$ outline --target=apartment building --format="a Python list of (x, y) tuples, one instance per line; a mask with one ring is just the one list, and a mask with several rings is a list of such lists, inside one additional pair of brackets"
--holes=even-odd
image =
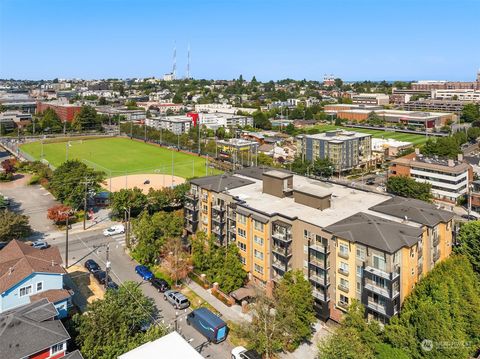
[(287, 171), (250, 167), (238, 171), (232, 175), (213, 176), (193, 179), (185, 208), (185, 228), (187, 235), (201, 231), (214, 236), (218, 246), (234, 243), (239, 247), (242, 262), (252, 281), (270, 291), (286, 272), (293, 269), (301, 270), (311, 283), (317, 313), (321, 318), (339, 320), (353, 299), (357, 299), (365, 305), (367, 317), (386, 322), (399, 311), (404, 300), (414, 287), (415, 283), (439, 262), (450, 255), (452, 240), (452, 213), (440, 210), (433, 205), (421, 201), (362, 191), (335, 184), (323, 182), (292, 174)]
[(146, 111), (143, 109), (129, 109), (124, 106), (117, 107), (109, 106), (96, 106), (95, 109), (99, 115), (105, 115), (111, 118), (115, 116), (121, 116), (127, 121), (144, 121), (146, 118)]
[(146, 125), (159, 130), (167, 130), (177, 135), (182, 135), (180, 134), (188, 133), (192, 125), (192, 118), (186, 115), (180, 116), (168, 116), (151, 118), (146, 120)]
[(458, 160), (427, 157), (421, 155), (418, 150), (414, 153), (392, 160), (389, 169), (388, 176), (407, 176), (412, 178), (419, 182), (423, 182), (430, 183), (432, 187), (431, 191), (434, 198), (440, 201), (455, 204), (459, 198), (467, 194), (469, 185), (473, 178), (473, 167), (464, 161), (460, 154)]
[(362, 93), (358, 94), (352, 95), (352, 103), (355, 104), (376, 105), (377, 106), (385, 105), (388, 105), (390, 100), (389, 95), (388, 95), (381, 93)]
[(312, 162), (319, 158), (323, 159), (328, 158), (333, 162), (335, 168), (335, 172), (343, 172), (369, 163), (372, 159), (372, 146), (371, 142), (372, 136), (369, 134), (346, 131), (337, 129), (323, 133), (311, 135), (300, 135), (296, 137), (297, 141), (297, 150), (304, 160), (307, 160)]
[(431, 95), (432, 99), (449, 100), (454, 100), (472, 102), (480, 102), (480, 90), (467, 89), (461, 90), (446, 90), (439, 89), (435, 90), (432, 90)]
[(440, 111), (454, 113), (458, 115), (462, 112), (463, 108), (467, 102), (466, 101), (454, 100), (430, 99), (422, 99), (415, 101), (411, 101), (401, 105), (402, 109), (409, 111)]

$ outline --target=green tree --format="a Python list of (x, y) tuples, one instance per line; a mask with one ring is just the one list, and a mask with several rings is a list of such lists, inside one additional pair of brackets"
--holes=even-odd
[(100, 122), (97, 116), (97, 112), (93, 107), (88, 105), (82, 106), (80, 111), (75, 117), (72, 124), (73, 128), (79, 131), (91, 130), (95, 130), (99, 128), (99, 124)]
[(19, 214), (6, 210), (0, 210), (0, 242), (6, 242), (10, 241), (14, 239), (22, 239), (29, 236), (32, 232), (29, 222), (28, 217), (24, 215)]
[(371, 359), (375, 358), (373, 350), (361, 340), (359, 333), (354, 328), (340, 328), (331, 336), (320, 342), (318, 350), (319, 349), (318, 359), (355, 359), (359, 358), (366, 359)]
[(181, 93), (177, 92), (173, 97), (172, 101), (174, 102), (172, 103), (179, 104), (183, 103), (183, 95)]
[(461, 226), (458, 234), (457, 239), (460, 245), (454, 248), (456, 252), (465, 255), (469, 260), (473, 267), (476, 272), (480, 274), (480, 221), (473, 221), (464, 224)]
[(313, 172), (316, 176), (325, 177), (327, 178), (332, 176), (334, 172), (335, 166), (334, 168), (334, 164), (330, 159), (326, 158), (317, 158), (313, 163)]
[(310, 161), (305, 160), (305, 161), (299, 156), (297, 157), (295, 157), (293, 162), (291, 164), (291, 170), (296, 173), (301, 175), (305, 175), (307, 173), (307, 169), (310, 167), (311, 163)]
[(246, 280), (247, 276), (247, 272), (243, 268), (238, 247), (235, 243), (230, 243), (227, 247), (223, 263), (223, 268), (217, 273), (216, 280), (219, 284), (221, 289), (226, 293), (229, 293), (243, 286)]
[(167, 334), (167, 329), (159, 324), (152, 325), (145, 333), (142, 329), (146, 324), (153, 323), (157, 315), (157, 310), (151, 298), (146, 297), (135, 282), (126, 282), (117, 290), (107, 290), (104, 300), (96, 300), (88, 305), (86, 314), (76, 314), (73, 318), (74, 327), (77, 332), (75, 340), (85, 359), (109, 359), (114, 358), (138, 346)]
[(367, 118), (367, 122), (371, 125), (378, 126), (384, 125), (385, 121), (374, 111), (371, 111), (368, 116)]
[(97, 192), (101, 190), (101, 184), (105, 177), (103, 172), (93, 170), (83, 163), (77, 160), (70, 160), (63, 163), (53, 171), (51, 180), (49, 184), (49, 188), (54, 196), (63, 203), (71, 206), (75, 209), (80, 207), (84, 200), (85, 194), (85, 182), (87, 182), (89, 191)]
[(412, 198), (430, 202), (432, 198), (431, 189), (431, 184), (427, 183), (417, 182), (412, 178), (405, 176), (392, 176), (388, 178), (386, 185), (387, 192), (395, 194), (404, 197)]
[(298, 270), (293, 270), (286, 273), (280, 281), (274, 292), (277, 303), (276, 308), (279, 320), (284, 331), (283, 340), (285, 349), (292, 350), (298, 347), (302, 341), (309, 339), (312, 333), (312, 329), (315, 319), (314, 299), (312, 295), (312, 288), (310, 283), (304, 276), (302, 271)]
[(478, 127), (470, 127), (467, 132), (467, 136), (469, 141), (473, 141), (477, 140), (478, 137), (480, 137), (480, 128)]
[(334, 81), (335, 87), (340, 88), (343, 86), (343, 81), (339, 78), (335, 78)]
[(274, 166), (274, 162), (273, 158), (269, 156), (264, 153), (259, 153), (257, 156), (257, 164), (260, 165), (267, 166), (271, 167)]
[(257, 111), (252, 114), (252, 115), (254, 123), (254, 127), (262, 129), (269, 130), (273, 127), (266, 113), (261, 111)]
[(480, 107), (478, 104), (468, 103), (469, 104), (465, 104), (462, 110), (460, 117), (461, 120), (465, 122), (471, 122), (480, 120)]
[(108, 103), (105, 97), (103, 97), (103, 96), (99, 98), (98, 104), (99, 106), (103, 106), (108, 105)]
[(286, 133), (292, 136), (295, 135), (296, 131), (295, 126), (294, 127), (293, 123), (289, 123), (285, 128), (284, 130), (285, 132)]
[(112, 210), (115, 215), (122, 217), (125, 212), (125, 209), (130, 209), (130, 214), (133, 218), (137, 216), (147, 207), (148, 201), (147, 196), (137, 186), (132, 189), (122, 189), (112, 194), (111, 205)]
[(198, 231), (194, 238), (190, 237), (190, 241), (192, 248), (192, 258), (193, 264), (197, 272), (204, 273), (208, 269), (209, 265), (209, 259), (208, 254), (206, 249), (207, 247), (207, 235), (202, 231)]
[(40, 117), (38, 123), (40, 127), (43, 131), (56, 132), (60, 132), (63, 130), (63, 126), (62, 122), (55, 111), (53, 109), (49, 108), (39, 115)]

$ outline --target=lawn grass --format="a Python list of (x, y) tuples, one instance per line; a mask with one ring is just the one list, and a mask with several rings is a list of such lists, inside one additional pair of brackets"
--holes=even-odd
[[(106, 171), (108, 178), (127, 174), (144, 173), (157, 173), (172, 174), (172, 160), (174, 175), (179, 177), (188, 178), (206, 175), (205, 159), (200, 157), (125, 138), (102, 138), (104, 139), (71, 140), (68, 149), (68, 158), (81, 160), (95, 169)], [(44, 158), (56, 168), (66, 160), (67, 142), (43, 143)], [(21, 146), (22, 150), (36, 159), (41, 159), (42, 147), (41, 142), (31, 142)], [(208, 167), (208, 174), (218, 174), (217, 170)]]
[(324, 125), (317, 125), (313, 127), (323, 132), (339, 128), (350, 131), (372, 134), (372, 138), (383, 138), (387, 139), (391, 138), (400, 141), (404, 141), (413, 143), (415, 145), (421, 145), (425, 143), (427, 139), (427, 137), (423, 135), (398, 132), (391, 131), (387, 131), (368, 129), (349, 127), (345, 127), (326, 124)]

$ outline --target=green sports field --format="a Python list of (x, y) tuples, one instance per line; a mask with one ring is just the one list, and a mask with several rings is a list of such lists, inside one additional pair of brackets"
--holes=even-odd
[(314, 127), (319, 129), (322, 132), (324, 132), (338, 128), (341, 128), (345, 130), (364, 133), (372, 134), (372, 138), (383, 138), (387, 139), (391, 138), (400, 141), (404, 141), (413, 143), (415, 145), (421, 145), (425, 143), (427, 139), (424, 135), (411, 134), (391, 131), (385, 131), (368, 129), (347, 127), (341, 127), (333, 125), (318, 125)]
[[(56, 167), (66, 160), (67, 143), (71, 143), (68, 147), (68, 159), (78, 159), (96, 169), (105, 171), (108, 177), (122, 176), (126, 174), (157, 173), (172, 174), (172, 163), (175, 176), (186, 178), (206, 175), (206, 160), (200, 157), (124, 138), (104, 138), (100, 139), (77, 140), (73, 139), (67, 142), (44, 143), (43, 147), (44, 159)], [(21, 150), (37, 159), (41, 159), (42, 147), (41, 142), (34, 142), (21, 145)], [(208, 167), (208, 174), (215, 174), (219, 172)]]

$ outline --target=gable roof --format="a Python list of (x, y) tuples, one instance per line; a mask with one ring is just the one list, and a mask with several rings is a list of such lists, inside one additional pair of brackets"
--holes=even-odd
[(2, 357), (14, 359), (27, 357), (52, 346), (70, 339), (70, 337), (60, 320), (52, 320), (53, 317), (58, 314), (53, 304), (46, 299), (41, 300), (0, 314), (0, 348), (2, 348)]
[(432, 227), (441, 222), (449, 222), (454, 216), (453, 212), (450, 212), (438, 209), (432, 204), (420, 200), (395, 196), (393, 198), (372, 207), (370, 209), (377, 212), (387, 214), (399, 218), (406, 218), (415, 222)]
[(324, 229), (336, 236), (353, 242), (357, 242), (382, 251), (390, 253), (394, 253), (403, 247), (410, 247), (417, 243), (423, 231), (423, 229), (396, 222), (366, 213), (360, 212), (333, 224)]
[(9, 244), (0, 251), (0, 293), (4, 292), (34, 272), (65, 274), (65, 269), (61, 266), (62, 260), (60, 253), (57, 247), (52, 247), (45, 249), (37, 249), (17, 240), (12, 240)]

